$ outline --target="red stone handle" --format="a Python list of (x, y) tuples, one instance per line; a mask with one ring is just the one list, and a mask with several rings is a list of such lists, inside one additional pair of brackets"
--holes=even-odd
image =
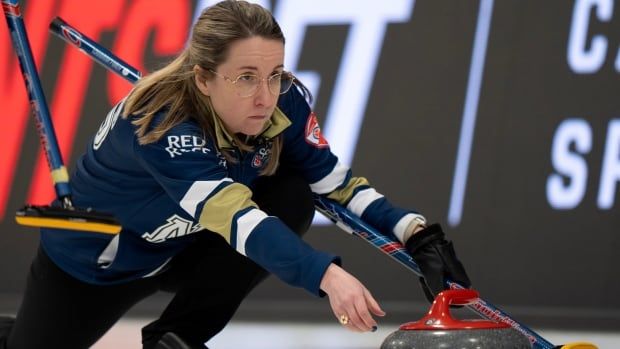
[(479, 319), (465, 320), (460, 320), (452, 318), (450, 311), (450, 305), (466, 305), (473, 304), (479, 301), (479, 293), (471, 289), (455, 289), (453, 290), (447, 290), (442, 292), (437, 295), (428, 313), (421, 320), (404, 324), (399, 328), (402, 330), (435, 330), (439, 329), (446, 330), (479, 329), (494, 329), (511, 327), (508, 324)]

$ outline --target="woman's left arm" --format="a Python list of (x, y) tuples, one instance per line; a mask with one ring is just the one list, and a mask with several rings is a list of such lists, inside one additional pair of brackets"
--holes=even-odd
[(407, 210), (394, 206), (381, 194), (371, 187), (368, 181), (362, 177), (353, 177), (351, 169), (338, 161), (337, 157), (330, 151), (328, 143), (322, 136), (316, 117), (303, 97), (295, 88), (281, 98), (280, 107), (292, 120), (292, 126), (285, 134), (282, 164), (300, 172), (308, 181), (313, 192), (327, 197), (339, 203), (384, 234), (393, 236), (406, 246), (409, 253), (420, 266), (423, 274), (422, 286), (430, 302), (436, 293), (445, 288), (446, 277), (466, 287), (471, 285), (464, 268), (456, 256), (452, 243), (445, 239), (443, 232), (438, 225), (427, 226), (425, 217), (415, 210)]
[(426, 224), (426, 218), (414, 210), (407, 210), (394, 206), (381, 194), (371, 187), (366, 178), (353, 176), (350, 168), (339, 161), (336, 155), (332, 153), (326, 139), (322, 136), (317, 117), (301, 94), (296, 88), (292, 88), (287, 94), (281, 96), (278, 107), (290, 119), (291, 124), (284, 134), (284, 143), (281, 158), (281, 166), (294, 170), (304, 177), (315, 194), (326, 196), (342, 205), (385, 234), (394, 236), (403, 243), (416, 231)]

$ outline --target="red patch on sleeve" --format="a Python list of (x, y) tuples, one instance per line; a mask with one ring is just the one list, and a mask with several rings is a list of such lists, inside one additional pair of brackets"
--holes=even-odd
[(328, 147), (329, 145), (326, 139), (322, 136), (318, 121), (314, 112), (312, 111), (308, 117), (307, 123), (305, 127), (305, 139), (307, 143), (316, 147), (321, 148)]

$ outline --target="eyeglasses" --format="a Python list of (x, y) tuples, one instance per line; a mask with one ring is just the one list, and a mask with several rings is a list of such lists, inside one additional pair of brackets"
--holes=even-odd
[(255, 74), (249, 73), (245, 73), (237, 76), (234, 80), (209, 68), (210, 73), (223, 77), (226, 81), (230, 82), (233, 86), (237, 95), (243, 98), (250, 97), (256, 94), (261, 83), (266, 80), (269, 91), (274, 95), (278, 95), (286, 93), (291, 87), (295, 79), (291, 73), (285, 71), (271, 75), (266, 78), (261, 78)]

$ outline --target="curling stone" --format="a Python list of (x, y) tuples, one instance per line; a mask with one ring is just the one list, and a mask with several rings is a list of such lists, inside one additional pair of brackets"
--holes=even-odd
[(451, 317), (449, 308), (450, 304), (457, 305), (465, 305), (474, 303), (479, 297), (478, 291), (469, 289), (461, 289), (457, 290), (447, 290), (438, 294), (426, 316), (418, 321), (402, 324), (399, 329), (387, 336), (380, 349), (437, 349), (441, 348), (462, 349), (531, 349), (532, 347), (528, 339), (522, 334), (508, 325), (508, 324), (479, 319), (471, 320), (458, 320)]

